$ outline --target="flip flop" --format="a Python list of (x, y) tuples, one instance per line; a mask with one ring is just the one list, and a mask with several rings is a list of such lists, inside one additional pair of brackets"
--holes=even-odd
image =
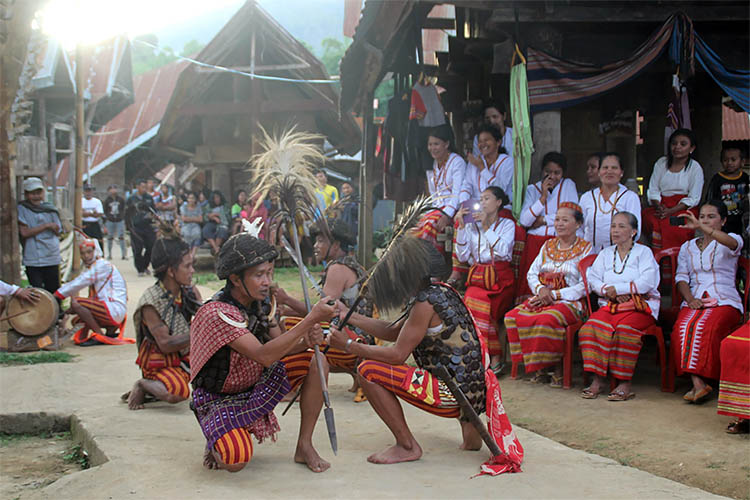
[(684, 394), (683, 399), (689, 403), (693, 403), (695, 398), (695, 392), (696, 394), (695, 388), (691, 388), (688, 392)]
[(547, 380), (548, 375), (544, 373), (537, 371), (532, 378), (528, 379), (528, 382), (536, 384), (542, 384), (546, 383), (546, 378)]
[(693, 401), (694, 404), (701, 404), (707, 401), (710, 397), (712, 393), (712, 387), (707, 385), (699, 391), (696, 391)]
[(551, 380), (549, 384), (551, 388), (562, 388), (563, 382), (563, 376), (557, 376), (553, 374), (550, 375)]
[(637, 395), (631, 392), (626, 394), (621, 392), (612, 392), (607, 396), (607, 401), (626, 401), (633, 398)]
[(746, 434), (750, 433), (750, 420), (746, 419), (737, 419), (728, 425), (725, 431), (730, 434)]
[(584, 399), (597, 399), (600, 394), (602, 394), (602, 392), (596, 392), (596, 393), (590, 390), (590, 388), (585, 388), (581, 393), (581, 397)]

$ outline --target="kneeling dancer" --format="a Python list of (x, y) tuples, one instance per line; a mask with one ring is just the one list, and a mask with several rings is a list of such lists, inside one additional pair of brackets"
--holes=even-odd
[(141, 369), (142, 377), (134, 385), (130, 392), (122, 396), (126, 399), (130, 410), (143, 409), (143, 403), (154, 398), (174, 404), (186, 400), (189, 396), (189, 363), (190, 321), (200, 305), (201, 298), (197, 289), (192, 286), (193, 258), (188, 244), (171, 233), (155, 242), (151, 254), (151, 263), (157, 282), (146, 290), (141, 297), (133, 316), (138, 352), (136, 363)]
[[(491, 474), (520, 471), (524, 450), (516, 437), (503, 407), (498, 383), (493, 372), (483, 367), (490, 365), (486, 343), (480, 343), (474, 321), (457, 292), (443, 283), (434, 282), (425, 275), (415, 288), (416, 294), (408, 304), (403, 318), (392, 324), (353, 313), (350, 322), (378, 338), (396, 343), (389, 346), (379, 346), (356, 343), (340, 330), (332, 327), (330, 345), (367, 359), (358, 366), (359, 379), (368, 400), (396, 438), (396, 444), (367, 458), (371, 463), (386, 464), (417, 460), (422, 456), (422, 449), (409, 429), (397, 397), (436, 416), (459, 419), (463, 437), (462, 450), (479, 450), (483, 444), (480, 435), (445, 383), (436, 376), (437, 370), (444, 366), (465, 395), (472, 409), (479, 415), (487, 410), (490, 434), (503, 452), (484, 464), (481, 471)], [(450, 271), (443, 257), (429, 245), (431, 256), (431, 276), (443, 279)], [(418, 367), (411, 367), (404, 364), (411, 353)], [(400, 274), (406, 275), (406, 268)]]
[(220, 468), (235, 472), (240, 470), (251, 460), (253, 452), (251, 433), (260, 442), (269, 437), (273, 439), (280, 428), (273, 409), (292, 388), (303, 384), (301, 399), (302, 420), (294, 459), (316, 472), (322, 472), (331, 466), (322, 459), (312, 445), (312, 434), (323, 403), (320, 380), (314, 360), (309, 371), (310, 376), (288, 377), (284, 362), (288, 354), (302, 351), (323, 341), (319, 322), (331, 319), (336, 309), (324, 299), (314, 306), (311, 312), (293, 328), (283, 334), (273, 319), (273, 306), (270, 294), (275, 259), (279, 254), (272, 245), (247, 233), (241, 233), (231, 237), (222, 247), (217, 258), (217, 277), (226, 280), (226, 286), (198, 310), (191, 328), (192, 384), (194, 389), (191, 405), (207, 441), (203, 464), (210, 469)]

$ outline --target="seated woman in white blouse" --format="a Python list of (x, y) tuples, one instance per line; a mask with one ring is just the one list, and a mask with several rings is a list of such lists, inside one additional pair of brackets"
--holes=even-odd
[(669, 138), (669, 154), (659, 159), (654, 165), (647, 193), (648, 199), (651, 206), (643, 210), (643, 223), (646, 234), (652, 235), (652, 247), (656, 250), (664, 248), (678, 247), (693, 236), (693, 231), (688, 228), (670, 225), (669, 218), (683, 211), (697, 207), (700, 201), (704, 182), (703, 168), (692, 156), (696, 146), (694, 133), (687, 129), (677, 129)]
[(713, 388), (705, 383), (705, 379), (719, 380), (721, 370), (719, 357), (721, 341), (733, 331), (742, 319), (743, 305), (736, 287), (736, 276), (738, 261), (743, 245), (742, 237), (733, 233), (727, 234), (721, 230), (727, 216), (727, 206), (721, 201), (710, 201), (701, 207), (698, 220), (689, 210), (680, 214), (686, 216), (686, 228), (702, 231), (702, 236), (685, 242), (680, 248), (677, 271), (675, 278), (678, 290), (684, 299), (672, 335), (672, 341), (678, 344), (678, 359), (674, 360), (678, 374), (690, 374), (693, 386), (683, 397), (689, 403), (702, 403), (708, 399)]
[(594, 379), (590, 386), (583, 390), (582, 397), (586, 399), (594, 399), (606, 389), (608, 372), (618, 380), (619, 384), (608, 396), (608, 401), (624, 401), (636, 396), (631, 391), (631, 381), (642, 343), (643, 332), (654, 323), (658, 315), (660, 303), (658, 266), (650, 249), (635, 242), (638, 224), (635, 216), (628, 212), (619, 212), (612, 218), (611, 237), (614, 245), (606, 248), (600, 252), (587, 273), (589, 289), (600, 296), (600, 309), (593, 313), (578, 333), (585, 371), (593, 373)]
[[(527, 236), (519, 271), (519, 276), (526, 276), (530, 266), (538, 254), (545, 241), (555, 236), (555, 215), (561, 203), (570, 202), (577, 204), (578, 198), (577, 189), (574, 181), (564, 177), (567, 169), (567, 161), (565, 156), (558, 152), (549, 152), (542, 158), (542, 180), (528, 186), (526, 192), (519, 222), (527, 231)], [(519, 291), (520, 296), (532, 293), (523, 283)]]
[(512, 306), (515, 288), (515, 277), (510, 264), (514, 242), (515, 224), (511, 219), (498, 216), (499, 212), (507, 201), (507, 197), (501, 188), (491, 186), (482, 192), (480, 200), (480, 211), (475, 214), (476, 222), (466, 222), (464, 216), (470, 211), (463, 206), (456, 214), (458, 229), (456, 236), (456, 253), (458, 258), (471, 266), (468, 273), (467, 286), (464, 301), (476, 321), (479, 335), (488, 346), (491, 368), (495, 370), (499, 369), (502, 351), (498, 333), (498, 326), (504, 314)]
[(584, 239), (592, 243), (594, 248), (593, 250), (596, 254), (606, 247), (611, 246), (610, 231), (612, 216), (620, 211), (626, 211), (635, 215), (638, 220), (638, 232), (636, 239), (640, 238), (641, 224), (641, 204), (638, 195), (624, 186), (620, 183), (624, 172), (621, 165), (621, 159), (617, 153), (609, 152), (602, 154), (601, 161), (597, 170), (601, 185), (581, 195), (579, 203), (583, 211), (584, 218), (583, 235)]
[(565, 332), (567, 327), (585, 317), (587, 308), (584, 299), (586, 291), (578, 266), (579, 262), (591, 252), (592, 245), (575, 235), (583, 221), (583, 215), (579, 206), (571, 201), (560, 204), (555, 217), (555, 228), (557, 236), (547, 241), (533, 262), (528, 272), (528, 285), (534, 293), (532, 297), (505, 315), (505, 323), (513, 362), (523, 362), (526, 373), (534, 373), (531, 381), (537, 383), (547, 382), (547, 369), (554, 368), (549, 386), (557, 388), (562, 387), (562, 362)]

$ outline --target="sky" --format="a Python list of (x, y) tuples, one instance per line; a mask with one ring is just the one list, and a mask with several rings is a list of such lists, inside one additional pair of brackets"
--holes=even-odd
[[(189, 41), (193, 39), (206, 44), (243, 4), (244, 0), (128, 0), (51, 0), (40, 19), (43, 30), (61, 40), (67, 47), (72, 48), (78, 40), (90, 42), (104, 39), (126, 31), (131, 37), (153, 32), (159, 37), (159, 46), (168, 46), (178, 51)], [(295, 37), (305, 41), (317, 48), (324, 37), (342, 38), (344, 0), (259, 0), (258, 3)]]

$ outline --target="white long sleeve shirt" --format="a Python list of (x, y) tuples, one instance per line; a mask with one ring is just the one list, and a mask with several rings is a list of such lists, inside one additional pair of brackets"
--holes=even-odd
[(459, 202), (459, 194), (463, 185), (466, 164), (462, 157), (455, 153), (451, 153), (445, 165), (439, 168), (436, 160), (433, 164), (433, 170), (427, 171), (426, 173), (430, 195), (437, 198), (436, 203), (449, 217), (453, 217), (457, 209)]
[(9, 296), (15, 294), (20, 287), (12, 284), (6, 283), (0, 280), (0, 297), (5, 296)]
[(554, 221), (559, 205), (564, 202), (570, 202), (577, 203), (578, 199), (577, 189), (574, 181), (564, 177), (553, 189), (551, 193), (548, 194), (546, 203), (541, 203), (542, 189), (542, 182), (540, 181), (527, 187), (526, 194), (519, 220), (520, 224), (526, 228), (532, 226), (538, 216), (543, 216), (545, 220), (545, 225), (532, 229), (527, 229), (527, 234), (542, 236), (555, 236)]
[(616, 250), (616, 245), (609, 246), (602, 250), (588, 270), (587, 275), (589, 289), (600, 296), (599, 303), (602, 307), (606, 306), (608, 300), (605, 295), (605, 287), (614, 286), (617, 295), (631, 295), (631, 283), (635, 285), (638, 294), (644, 295), (654, 318), (658, 318), (660, 303), (660, 295), (658, 289), (660, 279), (659, 268), (652, 252), (648, 247), (635, 243), (629, 255), (622, 260)]
[(508, 197), (510, 203), (504, 207), (508, 208), (512, 206), (513, 192), (513, 181), (514, 169), (513, 158), (501, 153), (492, 165), (488, 165), (482, 156), (479, 157), (486, 167), (480, 171), (474, 164), (467, 163), (465, 176), (459, 199), (459, 203), (469, 200), (479, 200), (481, 193), (490, 186), (496, 186), (501, 188)]
[(486, 230), (482, 230), (481, 223), (468, 223), (457, 231), (456, 238), (456, 255), (459, 261), (472, 265), (476, 263), (487, 264), (499, 261), (511, 261), (515, 234), (515, 223), (509, 219), (502, 217)]
[(580, 239), (575, 242), (573, 255), (567, 258), (560, 258), (565, 253), (557, 251), (559, 243), (557, 237), (546, 241), (539, 253), (531, 264), (527, 276), (527, 281), (530, 289), (534, 294), (543, 286), (540, 280), (540, 273), (562, 273), (565, 279), (566, 286), (557, 290), (561, 301), (570, 303), (580, 301), (585, 295), (585, 288), (583, 279), (578, 269), (579, 261), (591, 253), (592, 248), (590, 243), (586, 242), (582, 244)]
[(638, 219), (638, 229), (637, 240), (641, 236), (641, 204), (638, 195), (619, 183), (617, 190), (606, 200), (602, 195), (599, 187), (582, 194), (579, 203), (584, 214), (583, 237), (593, 244), (595, 253), (600, 252), (603, 248), (611, 246), (610, 229), (612, 216), (617, 213), (625, 211), (633, 214)]
[[(743, 305), (736, 287), (736, 277), (738, 262), (743, 246), (743, 239), (735, 233), (728, 234), (739, 243), (734, 251), (713, 239), (701, 253), (697, 245), (697, 238), (689, 240), (682, 245), (679, 252), (677, 270), (675, 277), (675, 283), (683, 282), (687, 283), (694, 297), (700, 299), (706, 291), (708, 296), (717, 300), (719, 306), (729, 305), (743, 313)], [(687, 303), (683, 301), (681, 307), (686, 307)]]
[[(501, 146), (505, 149), (507, 154), (512, 158), (514, 157), (514, 148), (513, 129), (510, 127), (506, 127), (505, 132), (502, 138), (501, 142)], [(475, 135), (473, 141), (473, 146), (472, 150), (474, 155), (478, 157), (481, 156), (478, 143), (478, 137), (479, 136)]]
[(61, 298), (68, 297), (86, 287), (93, 286), (95, 291), (95, 298), (106, 304), (110, 314), (115, 321), (120, 322), (124, 319), (127, 311), (127, 292), (126, 283), (117, 269), (109, 262), (101, 258), (96, 260), (91, 266), (74, 279), (61, 286), (54, 294)]
[(689, 208), (697, 206), (700, 202), (704, 181), (703, 167), (695, 160), (691, 159), (686, 167), (677, 173), (669, 171), (667, 164), (667, 157), (661, 157), (654, 165), (647, 192), (649, 201), (660, 202), (665, 197), (676, 195), (686, 195), (681, 201)]

